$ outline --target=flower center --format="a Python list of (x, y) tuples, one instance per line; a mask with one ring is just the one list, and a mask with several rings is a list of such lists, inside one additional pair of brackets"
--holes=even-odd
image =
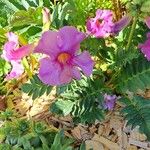
[(96, 21), (96, 25), (99, 26), (103, 23), (103, 20), (101, 19), (97, 19)]
[(71, 57), (70, 54), (63, 52), (65, 53), (61, 53), (57, 56), (59, 57), (57, 58), (60, 63), (65, 64), (66, 64), (66, 63), (70, 58)]

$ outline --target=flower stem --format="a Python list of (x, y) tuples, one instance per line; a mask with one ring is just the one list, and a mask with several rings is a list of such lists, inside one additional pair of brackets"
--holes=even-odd
[(135, 27), (136, 29), (136, 24), (138, 19), (138, 15), (136, 15), (133, 20), (133, 23), (130, 31), (129, 38), (126, 49), (126, 51), (128, 51), (130, 47), (134, 33)]

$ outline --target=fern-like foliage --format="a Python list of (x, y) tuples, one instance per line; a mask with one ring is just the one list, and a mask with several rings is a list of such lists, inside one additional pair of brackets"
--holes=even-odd
[(101, 92), (103, 83), (102, 82), (102, 78), (98, 79), (93, 79), (93, 80), (85, 78), (81, 79), (83, 80), (77, 81), (73, 81), (75, 82), (71, 84), (66, 87), (58, 87), (58, 94), (60, 95), (57, 99), (57, 101), (53, 103), (50, 110), (55, 113), (63, 115), (66, 115), (71, 114), (73, 117), (75, 122), (90, 123), (94, 122), (97, 118), (97, 120), (102, 120), (104, 119), (103, 100), (103, 96)]
[(148, 140), (150, 140), (150, 111), (149, 112), (150, 108), (150, 100), (146, 99), (145, 99), (142, 97), (138, 96), (134, 96), (133, 99), (124, 98), (120, 99), (120, 103), (121, 102), (126, 105), (125, 106), (121, 111), (121, 112), (125, 117), (125, 118), (127, 121), (127, 126), (130, 125), (131, 125), (133, 129), (134, 128), (137, 126), (139, 126), (139, 130), (147, 136)]
[(122, 67), (122, 68), (117, 78), (115, 83), (114, 83), (118, 92), (122, 92), (123, 93), (129, 91), (133, 92), (137, 92), (139, 90), (143, 90), (143, 91), (150, 87), (150, 64), (145, 58), (141, 57), (140, 57), (136, 59), (132, 59), (134, 60), (130, 62), (132, 63), (127, 63), (126, 66)]
[(131, 50), (129, 51), (123, 50), (125, 49), (119, 49), (116, 53), (115, 58), (114, 62), (115, 60), (115, 65), (114, 63), (113, 66), (114, 68), (114, 64), (116, 68), (117, 67), (121, 67), (126, 66), (127, 62), (129, 65), (131, 63), (133, 59), (138, 58), (139, 53), (138, 53), (137, 49), (135, 49), (133, 48), (131, 52)]
[(34, 75), (32, 79), (30, 79), (30, 83), (26, 83), (22, 85), (22, 90), (23, 92), (28, 94), (30, 97), (31, 95), (33, 100), (36, 99), (36, 98), (42, 96), (45, 92), (48, 96), (49, 95), (52, 89), (52, 86), (46, 85), (42, 83), (40, 79), (39, 79), (37, 75)]

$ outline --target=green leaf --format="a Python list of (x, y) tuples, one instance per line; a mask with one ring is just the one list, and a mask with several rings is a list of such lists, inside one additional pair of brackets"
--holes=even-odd
[(0, 58), (0, 76), (6, 75), (9, 71), (11, 67), (9, 63), (4, 60), (5, 59)]
[(56, 134), (54, 141), (51, 147), (51, 150), (56, 150), (61, 149), (61, 136), (62, 138), (64, 134), (62, 129), (58, 134)]
[(80, 146), (80, 150), (86, 150), (85, 142), (84, 144), (83, 142)]
[(32, 85), (29, 83), (24, 83), (26, 84), (22, 85), (22, 91), (25, 93), (29, 93), (32, 89)]
[(53, 103), (53, 104), (50, 111), (57, 113), (59, 113), (59, 112), (65, 116), (69, 114), (72, 110), (74, 103), (74, 102), (67, 100), (69, 101), (57, 100), (57, 102)]
[(39, 92), (39, 96), (42, 96), (45, 92), (46, 90), (47, 92), (47, 86), (45, 85), (46, 86), (42, 86)]

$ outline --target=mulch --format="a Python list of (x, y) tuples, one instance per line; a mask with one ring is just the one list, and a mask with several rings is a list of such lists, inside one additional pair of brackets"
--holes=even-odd
[[(96, 150), (150, 150), (150, 142), (148, 142), (146, 136), (143, 134), (139, 133), (138, 127), (132, 130), (131, 127), (126, 127), (126, 121), (124, 121), (123, 117), (119, 112), (122, 106), (121, 107), (118, 103), (115, 108), (115, 109), (107, 114), (105, 121), (101, 122), (97, 121), (91, 125), (86, 125), (78, 124), (78, 126), (75, 126), (71, 117), (71, 116), (62, 117), (56, 116), (55, 115), (50, 113), (49, 110), (49, 106), (54, 102), (55, 98), (55, 91), (53, 91), (49, 97), (48, 97), (44, 95), (34, 101), (28, 96), (26, 94), (22, 93), (18, 90), (14, 90), (13, 94), (8, 96), (7, 101), (7, 107), (13, 109), (18, 112), (21, 118), (32, 118), (32, 119), (46, 122), (49, 126), (51, 126), (57, 130), (62, 128), (65, 130), (65, 134), (66, 136), (74, 138), (76, 141), (74, 146), (77, 147), (84, 141), (85, 141), (86, 147), (87, 150), (91, 149)], [(0, 105), (4, 108), (6, 105), (4, 101), (3, 97), (0, 97), (1, 100)], [(149, 95), (149, 93), (146, 93), (147, 98)]]

